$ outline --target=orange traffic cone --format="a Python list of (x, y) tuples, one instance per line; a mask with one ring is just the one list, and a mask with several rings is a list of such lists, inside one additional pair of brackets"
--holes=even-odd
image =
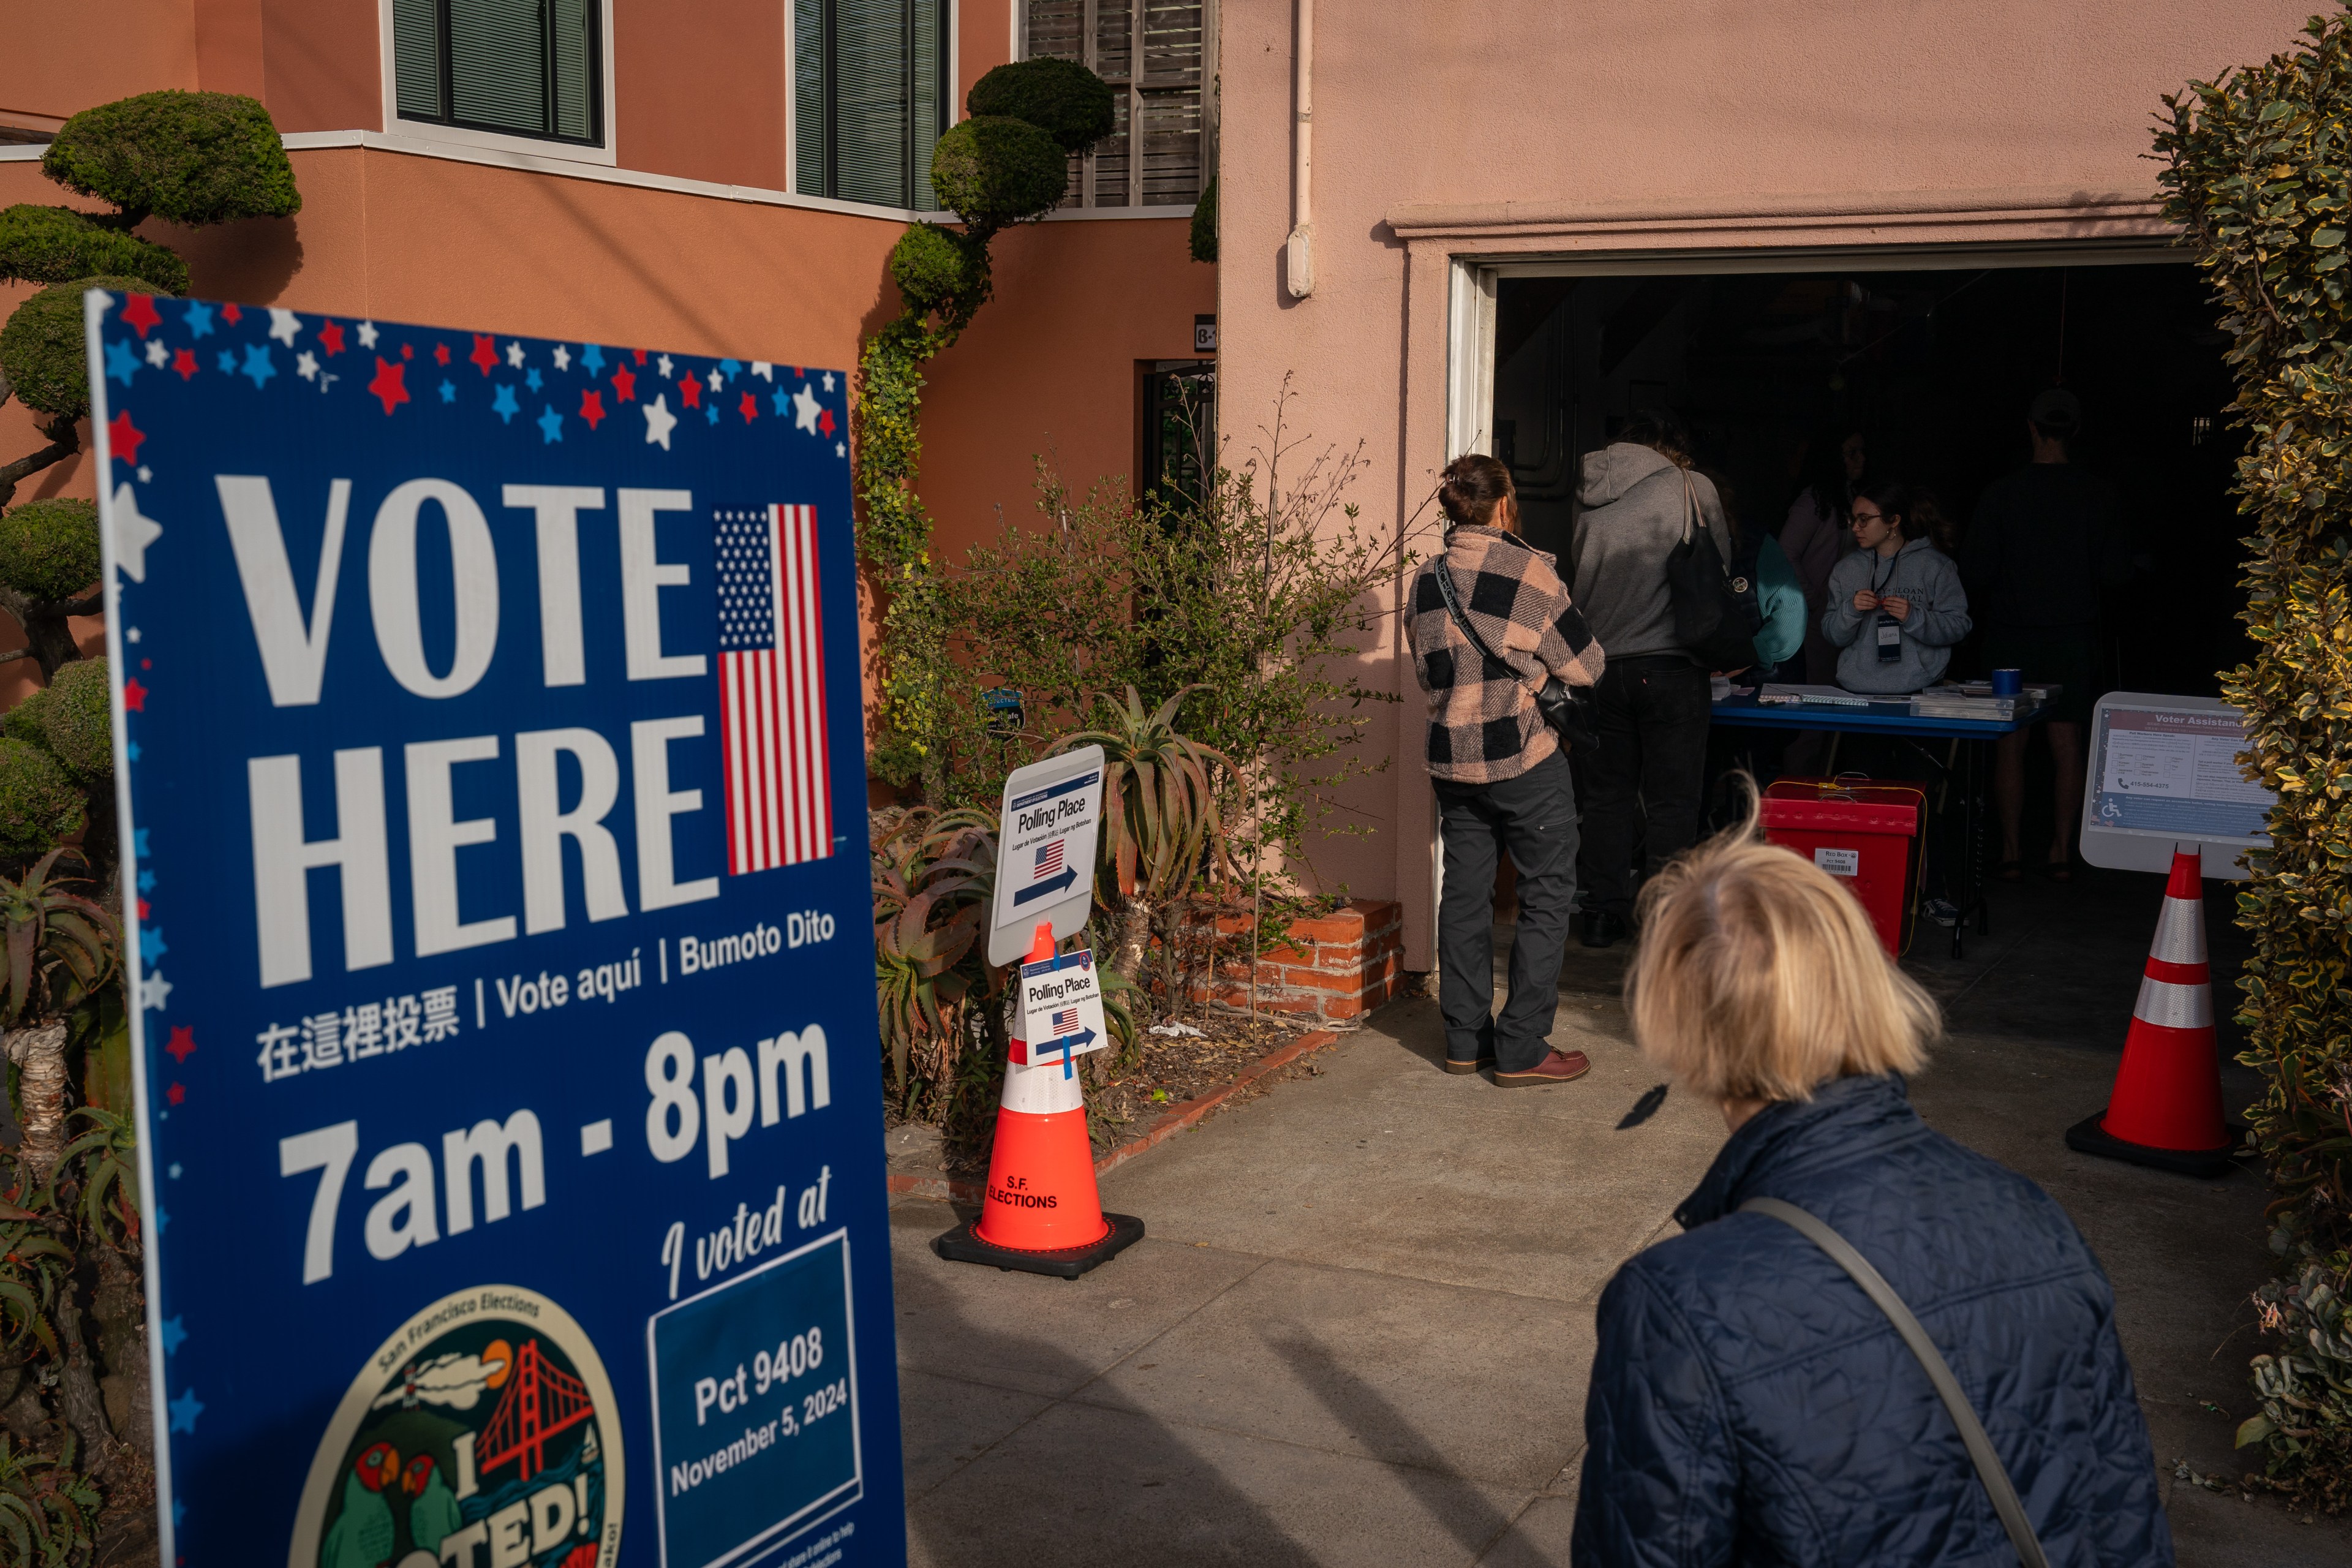
[[(943, 1258), (1074, 1279), (1114, 1256), (1145, 1234), (1142, 1220), (1101, 1210), (1080, 1081), (1067, 1055), (1050, 1061), (1031, 1061), (1024, 1041), (1015, 1039), (1011, 1045), (982, 1213), (937, 1239), (934, 1249)], [(1027, 962), (1040, 962), (1055, 955), (1050, 924), (1039, 923)]]
[(2203, 914), (2200, 856), (2177, 849), (2162, 910), (2108, 1108), (2067, 1131), (2070, 1149), (2188, 1174), (2217, 1175), (2230, 1171), (2238, 1140), (2224, 1121)]

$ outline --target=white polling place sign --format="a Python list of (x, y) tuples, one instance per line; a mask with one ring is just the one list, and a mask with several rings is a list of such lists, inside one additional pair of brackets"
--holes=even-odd
[(1098, 974), (1091, 951), (1080, 950), (1022, 965), (1022, 1036), (1013, 1045), (1013, 1059), (1027, 1065), (1062, 1061), (1102, 1048), (1108, 1043)]
[(1028, 953), (1036, 924), (1050, 921), (1055, 941), (1066, 939), (1085, 925), (1092, 906), (1094, 868), (1103, 795), (1105, 756), (1099, 745), (1091, 745), (1030, 763), (1011, 773), (1004, 785), (1000, 823), (998, 864), (988, 957), (994, 965), (1012, 962)]

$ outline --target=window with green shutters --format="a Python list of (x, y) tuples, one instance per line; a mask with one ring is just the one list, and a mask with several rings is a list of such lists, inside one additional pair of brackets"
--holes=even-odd
[(1085, 155), (1075, 157), (1065, 207), (1193, 206), (1215, 162), (1217, 0), (1024, 0), (1022, 13), (1024, 58), (1061, 58), (1083, 63), (1114, 88), (1114, 131)]
[(940, 210), (928, 177), (933, 148), (950, 121), (954, 100), (948, 74), (948, 0), (793, 0), (793, 184), (799, 194), (922, 210)]
[(393, 0), (394, 79), (397, 118), (552, 141), (597, 145), (603, 139), (601, 0)]

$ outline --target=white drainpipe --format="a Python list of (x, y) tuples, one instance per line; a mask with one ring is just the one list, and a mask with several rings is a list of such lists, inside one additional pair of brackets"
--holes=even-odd
[(1314, 0), (1295, 0), (1297, 36), (1295, 58), (1294, 226), (1286, 243), (1287, 290), (1294, 299), (1306, 299), (1313, 290), (1312, 233), (1312, 63)]

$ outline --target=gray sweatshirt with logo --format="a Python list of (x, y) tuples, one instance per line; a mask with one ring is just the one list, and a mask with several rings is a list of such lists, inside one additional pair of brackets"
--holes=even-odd
[[(1890, 561), (1871, 551), (1858, 551), (1843, 557), (1830, 572), (1821, 627), (1823, 636), (1838, 649), (1837, 683), (1852, 692), (1873, 694), (1906, 694), (1919, 691), (1941, 679), (1950, 659), (1950, 648), (1968, 636), (1972, 625), (1959, 573), (1955, 563), (1924, 538), (1907, 542)], [(1853, 599), (1863, 588), (1910, 600), (1909, 616), (1895, 625), (1898, 657), (1884, 663), (1879, 657), (1879, 613), (1854, 611)]]
[(1723, 511), (1716, 488), (1705, 476), (1683, 469), (1650, 447), (1615, 442), (1583, 458), (1579, 501), (1582, 509), (1573, 536), (1571, 592), (1591, 630), (1611, 660), (1681, 651), (1676, 645), (1665, 562), (1681, 539), (1689, 506), (1685, 479), (1712, 542), (1723, 560), (1728, 556)]

